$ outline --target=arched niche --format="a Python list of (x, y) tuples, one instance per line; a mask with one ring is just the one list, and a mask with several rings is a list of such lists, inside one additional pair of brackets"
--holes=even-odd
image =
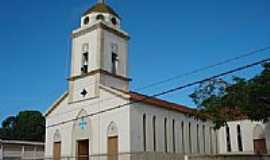
[(61, 142), (61, 135), (59, 129), (57, 129), (54, 134), (53, 141), (56, 142)]
[(83, 108), (77, 115), (75, 122), (74, 120), (73, 129), (73, 138), (77, 140), (84, 139), (90, 139), (91, 133), (91, 125), (90, 118), (87, 113)]
[[(90, 155), (91, 155), (92, 146), (91, 140), (92, 140), (91, 136), (92, 137), (91, 121), (86, 110), (83, 109), (79, 111), (74, 122), (73, 121), (72, 138), (72, 144), (73, 156)], [(82, 149), (80, 149), (82, 146), (86, 146), (86, 148)], [(81, 150), (84, 150), (83, 154), (82, 152), (81, 154)]]
[(111, 122), (108, 127), (107, 132), (107, 136), (109, 137), (113, 137), (118, 136), (118, 128), (115, 122)]
[(107, 134), (107, 154), (108, 158), (106, 159), (111, 160), (113, 160), (118, 159), (119, 149), (119, 143), (118, 134), (118, 130), (117, 126), (115, 122), (111, 122), (108, 127)]

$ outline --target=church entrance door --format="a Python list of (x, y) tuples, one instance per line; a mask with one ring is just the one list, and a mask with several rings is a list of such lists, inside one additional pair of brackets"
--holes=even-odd
[(88, 139), (86, 140), (81, 140), (77, 141), (77, 160), (88, 160), (89, 158), (89, 141)]
[(61, 142), (54, 142), (53, 149), (53, 160), (60, 160), (61, 158)]
[(112, 137), (108, 137), (108, 160), (118, 160), (118, 137), (116, 136)]
[(254, 150), (256, 154), (266, 154), (267, 153), (266, 148), (266, 144), (265, 139), (255, 139), (254, 142)]

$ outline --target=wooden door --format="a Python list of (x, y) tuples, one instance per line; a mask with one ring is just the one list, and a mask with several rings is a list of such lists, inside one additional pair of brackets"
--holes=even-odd
[(77, 144), (77, 156), (78, 158), (76, 159), (81, 160), (89, 160), (89, 140), (80, 140), (82, 141), (78, 141)]
[(114, 137), (109, 137), (108, 140), (108, 147), (107, 145), (108, 149), (108, 160), (117, 160), (118, 158), (118, 137), (116, 136)]
[(61, 158), (61, 142), (54, 142), (53, 149), (53, 160), (60, 160)]
[(257, 139), (255, 140), (254, 141), (254, 150), (256, 154), (266, 154), (267, 152), (265, 139)]

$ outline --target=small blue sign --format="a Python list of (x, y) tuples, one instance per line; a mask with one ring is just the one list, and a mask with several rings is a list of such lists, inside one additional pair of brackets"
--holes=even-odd
[(84, 118), (81, 118), (79, 124), (79, 125), (81, 129), (85, 129), (87, 124), (87, 123)]

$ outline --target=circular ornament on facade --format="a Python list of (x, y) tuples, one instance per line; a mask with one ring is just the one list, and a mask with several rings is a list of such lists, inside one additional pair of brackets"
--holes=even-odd
[(112, 24), (117, 25), (117, 21), (115, 17), (114, 16), (111, 20)]
[(85, 19), (84, 17), (84, 25), (90, 24), (89, 23), (90, 19), (88, 18), (90, 17), (86, 17)]

